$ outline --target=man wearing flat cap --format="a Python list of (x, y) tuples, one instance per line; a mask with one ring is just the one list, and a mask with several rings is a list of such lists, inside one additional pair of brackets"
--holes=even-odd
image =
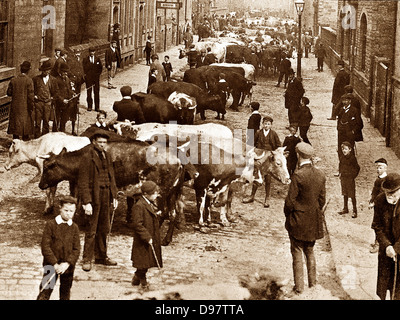
[(29, 140), (29, 136), (33, 133), (33, 120), (32, 115), (34, 99), (34, 94), (33, 81), (28, 75), (31, 68), (31, 65), (29, 61), (24, 61), (20, 66), (20, 74), (10, 80), (7, 90), (7, 96), (12, 98), (10, 107), (7, 133), (13, 135), (13, 139), (18, 139)]
[(113, 110), (117, 113), (117, 121), (123, 121), (127, 120), (131, 121), (135, 121), (135, 124), (140, 124), (145, 122), (145, 119), (142, 110), (140, 106), (137, 102), (132, 100), (131, 93), (132, 95), (132, 88), (129, 86), (123, 86), (120, 90), (122, 96), (122, 100), (114, 102), (113, 106)]
[(91, 143), (90, 147), (82, 158), (79, 171), (78, 186), (79, 196), (83, 206), (88, 224), (88, 228), (85, 234), (85, 241), (83, 255), (83, 271), (91, 271), (93, 258), (95, 263), (110, 266), (114, 266), (118, 264), (107, 256), (107, 236), (110, 230), (111, 212), (112, 206), (115, 211), (118, 204), (117, 199), (117, 190), (112, 161), (110, 155), (105, 151), (109, 137), (108, 132), (102, 129), (97, 129), (91, 137)]
[(93, 47), (89, 47), (89, 56), (83, 59), (83, 66), (85, 77), (87, 92), (87, 111), (92, 111), (93, 102), (92, 93), (93, 91), (94, 99), (95, 111), (100, 111), (100, 76), (102, 72), (103, 66), (100, 58), (95, 55), (96, 49)]
[(285, 227), (289, 233), (293, 263), (294, 285), (294, 293), (299, 294), (304, 290), (303, 257), (303, 252), (307, 262), (308, 286), (312, 287), (316, 285), (316, 263), (313, 250), (316, 240), (323, 238), (323, 209), (326, 199), (326, 179), (323, 172), (313, 166), (311, 159), (314, 154), (314, 150), (312, 146), (304, 142), (301, 142), (296, 145), (296, 150), (298, 158), (298, 168), (292, 176), (284, 206), (284, 213), (286, 218)]
[(345, 70), (344, 65), (344, 61), (340, 60), (338, 63), (339, 70), (335, 78), (333, 86), (332, 94), (332, 98), (331, 100), (332, 104), (331, 117), (327, 119), (330, 120), (336, 120), (335, 112), (335, 108), (338, 103), (340, 102), (341, 98), (345, 93), (345, 86), (350, 84), (350, 74)]
[[(391, 299), (400, 300), (400, 278), (399, 274), (395, 275), (395, 270), (398, 274), (398, 255), (400, 252), (400, 212), (399, 208), (400, 190), (400, 175), (396, 173), (389, 173), (381, 185), (384, 192), (378, 195), (375, 201), (374, 212), (374, 216), (372, 224), (372, 228), (375, 232), (379, 244), (378, 259), (378, 270), (377, 287), (376, 292), (381, 300), (385, 300), (389, 289)], [(393, 282), (396, 277), (396, 283)]]

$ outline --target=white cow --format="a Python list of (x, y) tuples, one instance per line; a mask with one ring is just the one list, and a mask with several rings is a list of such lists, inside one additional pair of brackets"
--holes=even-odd
[(246, 79), (251, 80), (255, 80), (255, 75), (254, 77), (255, 72), (255, 68), (253, 65), (244, 63), (237, 64), (233, 63), (213, 63), (215, 64), (211, 64), (211, 66), (215, 66), (230, 67), (240, 68), (244, 70), (244, 75)]

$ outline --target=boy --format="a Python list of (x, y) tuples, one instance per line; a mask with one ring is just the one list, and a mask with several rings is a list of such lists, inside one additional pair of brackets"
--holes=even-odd
[(80, 254), (80, 246), (79, 229), (76, 223), (72, 222), (76, 208), (77, 201), (74, 197), (68, 196), (62, 196), (59, 200), (60, 203), (59, 214), (55, 219), (47, 222), (43, 234), (41, 245), (41, 250), (44, 257), (43, 261), (44, 271), (44, 276), (39, 288), (40, 292), (36, 300), (49, 300), (51, 294), (53, 290), (58, 277), (60, 275), (60, 300), (70, 300), (70, 292), (72, 285), (75, 266)]
[(164, 68), (166, 76), (166, 81), (170, 81), (170, 78), (171, 74), (173, 71), (172, 65), (169, 61), (169, 57), (167, 54), (164, 58), (164, 62), (162, 64)]
[(298, 160), (296, 150), (296, 145), (301, 142), (301, 139), (296, 135), (297, 131), (297, 127), (293, 125), (289, 126), (289, 135), (285, 137), (283, 144), (283, 146), (287, 146), (286, 147), (285, 151), (289, 152), (287, 159), (287, 167), (290, 175), (291, 177), (296, 168)]
[[(369, 202), (369, 209), (373, 209), (375, 205), (375, 201), (378, 195), (383, 192), (382, 186), (383, 180), (384, 182), (387, 176), (387, 163), (386, 159), (382, 158), (379, 159), (375, 161), (378, 176), (375, 181), (374, 184)], [(371, 246), (370, 253), (374, 253), (378, 252), (379, 248), (379, 244), (375, 235), (375, 241)]]
[[(256, 133), (254, 139), (254, 146), (259, 149), (262, 149), (268, 151), (272, 151), (276, 149), (281, 146), (281, 143), (278, 134), (272, 129), (273, 118), (267, 115), (263, 118), (262, 123), (263, 128)], [(265, 184), (265, 193), (264, 208), (269, 208), (269, 199), (271, 183), (271, 177), (268, 173), (264, 178)], [(243, 199), (242, 203), (249, 203), (254, 202), (254, 198), (258, 187), (258, 185), (253, 183), (252, 192), (250, 197)]]
[(162, 267), (161, 244), (160, 237), (159, 222), (158, 217), (161, 212), (157, 210), (156, 201), (159, 195), (158, 192), (158, 186), (152, 181), (144, 181), (141, 187), (142, 196), (132, 208), (131, 213), (131, 226), (133, 229), (133, 242), (131, 259), (132, 261), (132, 266), (137, 268), (137, 269), (132, 280), (132, 286), (140, 286), (144, 289), (148, 289), (146, 274), (149, 268), (154, 267)]
[(302, 97), (301, 99), (299, 111), (298, 123), (300, 134), (301, 139), (306, 143), (311, 144), (307, 136), (307, 133), (309, 129), (311, 121), (313, 118), (309, 107), (308, 106), (309, 102), (310, 102), (308, 98), (306, 97)]
[(351, 198), (353, 207), (353, 211), (352, 218), (357, 218), (356, 194), (355, 179), (358, 175), (360, 170), (357, 160), (355, 156), (352, 152), (352, 146), (347, 140), (341, 144), (341, 149), (343, 154), (340, 158), (339, 165), (339, 171), (341, 184), (342, 194), (344, 198), (344, 205), (343, 209), (338, 213), (341, 215), (349, 213), (348, 206), (348, 198)]
[(251, 102), (250, 106), (253, 112), (252, 113), (248, 120), (247, 131), (247, 144), (248, 144), (252, 146), (254, 145), (254, 137), (255, 133), (259, 130), (261, 121), (261, 115), (258, 110), (260, 106), (259, 102)]
[(147, 93), (149, 93), (149, 88), (151, 85), (152, 84), (156, 82), (157, 81), (157, 77), (158, 71), (156, 68), (152, 68), (150, 71), (149, 79), (148, 82)]
[(107, 113), (106, 111), (102, 110), (100, 110), (97, 114), (95, 123), (91, 125), (91, 127), (96, 128), (107, 130), (112, 130), (112, 128), (106, 123)]

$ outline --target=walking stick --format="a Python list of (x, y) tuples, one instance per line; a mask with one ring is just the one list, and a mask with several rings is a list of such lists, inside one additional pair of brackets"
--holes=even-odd
[(398, 264), (397, 257), (397, 253), (396, 256), (394, 258), (395, 267), (394, 274), (394, 280), (392, 290), (391, 300), (394, 300), (395, 294), (396, 284), (397, 280)]
[(161, 268), (157, 257), (155, 251), (154, 247), (152, 243), (148, 244), (151, 246), (152, 252), (156, 261), (157, 265), (159, 270), (161, 270)]
[(55, 270), (53, 274), (45, 284), (46, 285), (43, 285), (40, 291), (41, 294), (45, 289), (52, 281), (56, 275), (57, 273), (56, 274)]
[(113, 222), (116, 208), (113, 208), (111, 219), (109, 233), (107, 235), (107, 242), (108, 244), (109, 237), (111, 233)]

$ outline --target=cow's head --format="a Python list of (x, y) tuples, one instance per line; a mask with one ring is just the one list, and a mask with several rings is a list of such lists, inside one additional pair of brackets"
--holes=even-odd
[(4, 167), (4, 169), (8, 171), (9, 170), (20, 165), (21, 164), (27, 162), (29, 162), (30, 157), (24, 152), (24, 141), (18, 139), (14, 139), (11, 144), (9, 148), (8, 154), (8, 158)]
[(50, 153), (46, 155), (38, 155), (37, 157), (43, 160), (43, 172), (39, 184), (39, 188), (43, 190), (51, 187), (56, 186), (59, 181), (62, 180), (63, 175), (58, 165), (58, 159), (68, 152), (64, 147), (58, 156), (53, 153)]
[(258, 160), (258, 167), (262, 175), (263, 176), (269, 174), (277, 180), (285, 184), (290, 184), (290, 177), (289, 173), (287, 169), (287, 163), (286, 156), (284, 151), (286, 147), (280, 147), (275, 150), (266, 153), (266, 155), (262, 158)]
[(182, 124), (193, 124), (197, 106), (196, 99), (184, 93), (179, 93), (175, 91), (168, 97), (168, 101), (174, 105), (174, 106), (178, 111), (178, 115)]

